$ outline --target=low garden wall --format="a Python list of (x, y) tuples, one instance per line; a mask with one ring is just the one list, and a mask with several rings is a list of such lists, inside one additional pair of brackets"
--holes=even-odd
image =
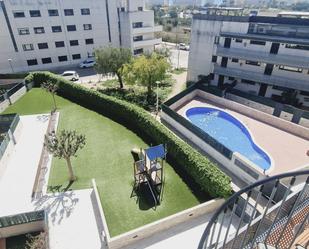
[(96, 185), (94, 178), (92, 181), (93, 189), (93, 200), (94, 208), (97, 212), (99, 216), (102, 223), (101, 230), (101, 236), (102, 242), (106, 244), (109, 249), (117, 249), (122, 248), (128, 245), (133, 244), (141, 240), (159, 233), (183, 223), (187, 222), (193, 219), (201, 216), (207, 214), (211, 213), (218, 209), (224, 202), (224, 199), (214, 199), (202, 204), (167, 217), (154, 222), (120, 235), (114, 237), (110, 237), (110, 235), (107, 224), (103, 208), (101, 203), (99, 194)]
[(91, 109), (111, 118), (125, 125), (136, 132), (144, 138), (149, 140), (154, 144), (166, 144), (168, 149), (167, 160), (172, 160), (174, 165), (178, 165), (184, 169), (194, 180), (199, 186), (211, 196), (215, 198), (220, 197), (229, 197), (232, 191), (230, 184), (231, 179), (220, 170), (214, 163), (177, 137), (163, 125), (157, 121), (145, 110), (135, 105), (119, 99), (102, 94), (94, 90), (88, 89), (68, 81), (61, 77), (48, 72), (33, 72), (28, 75), (25, 80), (26, 84), (33, 82), (35, 86), (40, 86), (41, 83), (47, 80), (58, 84), (58, 94), (75, 102), (87, 108)]

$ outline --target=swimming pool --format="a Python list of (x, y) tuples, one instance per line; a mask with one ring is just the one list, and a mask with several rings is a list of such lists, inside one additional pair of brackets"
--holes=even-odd
[(232, 151), (240, 153), (263, 170), (268, 170), (271, 166), (271, 161), (269, 156), (259, 147), (255, 143), (248, 130), (239, 120), (235, 118), (231, 115), (221, 110), (215, 108), (205, 107), (195, 107), (186, 111), (186, 115), (189, 120), (195, 125), (201, 129), (213, 138), (225, 146)]

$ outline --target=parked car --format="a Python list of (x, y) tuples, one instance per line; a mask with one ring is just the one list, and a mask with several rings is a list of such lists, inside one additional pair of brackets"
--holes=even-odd
[(185, 44), (186, 43), (179, 43), (178, 47), (180, 50), (184, 50), (189, 51), (190, 50), (190, 46)]
[(94, 66), (95, 64), (95, 60), (93, 59), (88, 59), (84, 60), (83, 62), (81, 62), (79, 66), (81, 67), (79, 68), (89, 68)]
[(75, 71), (66, 71), (62, 73), (61, 76), (68, 80), (72, 81), (76, 81), (79, 80), (79, 76), (77, 72)]

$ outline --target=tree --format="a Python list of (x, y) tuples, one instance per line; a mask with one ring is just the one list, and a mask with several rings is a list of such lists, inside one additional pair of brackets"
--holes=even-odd
[(26, 249), (46, 249), (47, 245), (47, 233), (45, 232), (41, 232), (41, 233), (35, 236), (34, 236), (30, 234), (27, 235), (28, 239), (26, 243)]
[(130, 64), (126, 64), (123, 69), (124, 77), (125, 81), (129, 84), (136, 84), (148, 87), (147, 88), (147, 101), (149, 102), (152, 93), (152, 89), (155, 85), (157, 81), (162, 81), (167, 78), (167, 73), (170, 68), (170, 65), (165, 57), (156, 53), (152, 53), (151, 55), (143, 55), (135, 58)]
[(58, 84), (54, 83), (50, 81), (46, 81), (41, 84), (41, 88), (43, 89), (47, 92), (48, 92), (52, 95), (54, 107), (52, 111), (52, 114), (55, 110), (56, 112), (57, 107), (55, 97), (56, 93), (58, 89)]
[(62, 159), (62, 158), (66, 160), (69, 172), (70, 181), (74, 181), (77, 179), (74, 175), (72, 166), (71, 161), (71, 157), (73, 156), (77, 157), (76, 156), (77, 151), (85, 146), (86, 140), (86, 139), (84, 135), (78, 135), (76, 131), (70, 131), (62, 130), (59, 136), (56, 135), (54, 131), (45, 136), (45, 141), (44, 146), (46, 146), (47, 150), (56, 157), (60, 159)]
[(111, 73), (116, 75), (118, 79), (120, 86), (120, 88), (123, 88), (123, 84), (122, 73), (124, 64), (128, 63), (131, 61), (132, 55), (131, 50), (126, 48), (118, 48), (110, 47), (109, 45), (109, 47), (97, 49), (95, 51), (96, 64), (95, 67), (96, 71), (100, 74), (104, 74)]

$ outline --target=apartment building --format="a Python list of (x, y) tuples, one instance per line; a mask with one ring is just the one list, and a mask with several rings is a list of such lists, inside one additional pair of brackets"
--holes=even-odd
[[(121, 46), (131, 48), (133, 53), (138, 53), (134, 50), (145, 51), (153, 50), (155, 43), (160, 42), (160, 39), (147, 40), (147, 46), (141, 42), (136, 46), (133, 35), (128, 38), (127, 33), (134, 34), (135, 24), (137, 21), (139, 26), (144, 26), (144, 22), (147, 22), (147, 26), (152, 25), (151, 31), (154, 32), (153, 12), (145, 10), (144, 4), (144, 0), (86, 0), (68, 0), (64, 1), (58, 0), (4, 0), (0, 2), (0, 26), (1, 30), (0, 39), (0, 73), (50, 69), (58, 67), (77, 65), (83, 60), (94, 55), (94, 49), (100, 47), (111, 45), (117, 47)], [(128, 17), (125, 22), (133, 24), (126, 26), (126, 29), (120, 25), (124, 23), (120, 20), (125, 15)], [(155, 36), (148, 33), (149, 36)], [(122, 43), (122, 35), (124, 38)], [(143, 39), (143, 36), (138, 39)]]
[(222, 15), (223, 11), (217, 12), (222, 14), (195, 15), (193, 19), (191, 43), (191, 49), (189, 57), (188, 81), (197, 81), (200, 75), (210, 75), (212, 79), (210, 84), (221, 87), (226, 83), (236, 83), (235, 88), (247, 92), (258, 95), (276, 99), (280, 98), (282, 93), (291, 89), (296, 91), (298, 100), (305, 106), (309, 106), (309, 19), (301, 18), (277, 17), (255, 16), (238, 16), (230, 9), (228, 14)]

